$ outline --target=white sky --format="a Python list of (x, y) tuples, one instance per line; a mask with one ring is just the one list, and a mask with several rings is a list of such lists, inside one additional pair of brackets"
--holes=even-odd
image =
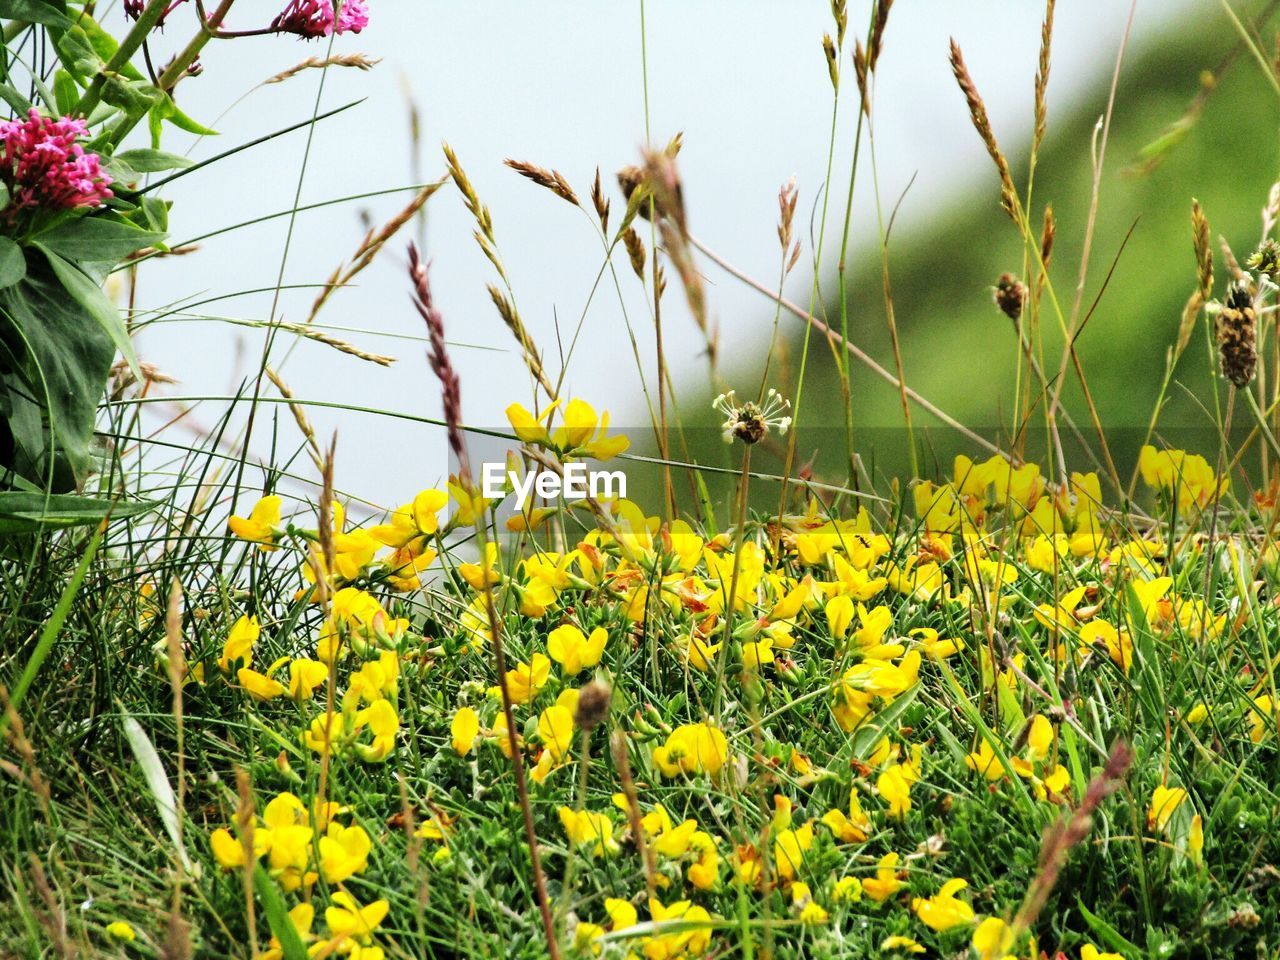
[[(636, 157), (645, 136), (638, 2), (515, 4), (370, 0), (372, 24), (362, 35), (339, 38), (334, 51), (383, 57), (374, 72), (328, 71), (320, 109), (364, 97), (364, 104), (318, 126), (302, 188), (303, 204), (411, 183), (405, 89), (422, 109), (425, 177), (435, 179), (445, 170), (438, 143), (449, 139), (489, 208), (525, 322), (555, 368), (556, 317), (563, 332), (577, 324), (600, 263), (600, 244), (585, 216), (501, 166), (507, 156), (562, 170), (585, 201), (598, 164), (614, 199), (614, 223), (624, 210), (611, 175)], [(647, 25), (651, 125), (655, 143), (683, 130), (682, 171), (691, 230), (720, 254), (770, 284), (778, 273), (776, 190), (793, 174), (800, 184), (799, 232), (803, 235), (825, 171), (832, 96), (819, 42), (830, 26), (828, 0), (648, 0)], [(961, 191), (994, 203), (996, 183), (947, 65), (948, 36), (956, 36), (988, 105), (997, 133), (1012, 149), (1028, 135), (1042, 5), (1024, 0), (899, 0), (892, 12), (880, 69), (876, 133), (881, 193), (890, 205), (916, 174), (895, 230), (926, 220), (937, 202)], [(439, 416), (438, 389), (423, 359), (422, 329), (409, 304), (403, 261), (405, 232), (357, 285), (334, 296), (319, 322), (364, 332), (334, 331), (365, 348), (401, 358), (390, 370), (372, 366), (313, 343), (299, 344), (282, 370), (298, 396)], [(491, 350), (455, 348), (468, 423), (496, 427), (508, 402), (531, 402), (527, 375), (484, 290), (494, 273), (471, 238), (472, 224), (457, 192), (447, 187), (428, 203), (433, 282), (451, 339)], [(194, 145), (193, 157), (202, 158), (311, 115), (322, 73), (314, 70), (233, 103), (260, 80), (327, 46), (271, 37), (211, 45), (204, 58), (205, 74), (178, 89), (183, 108), (222, 134)], [(173, 241), (292, 206), (306, 138), (303, 130), (220, 163), (170, 186)], [(443, 430), (315, 408), (311, 415), (323, 434), (339, 429), (338, 485), (379, 503), (394, 504), (439, 481), (446, 464)], [(151, 264), (143, 273), (138, 304), (149, 306), (276, 285), (288, 221), (283, 219), (209, 240), (195, 256)], [(140, 335), (139, 354), (181, 380), (173, 395), (226, 394), (257, 363), (264, 331), (209, 321), (160, 325)], [(568, 391), (612, 411), (617, 424), (644, 424), (644, 407), (616, 293), (606, 285), (592, 302), (567, 379)], [(1050, 95), (1050, 121), (1110, 74), (1129, 5), (1121, 0), (1059, 2)], [(380, 224), (403, 205), (406, 194), (300, 214), (285, 271), (286, 284), (320, 284), (360, 241), (362, 207)], [(729, 341), (763, 351), (772, 315), (765, 300), (707, 264), (709, 306)], [(678, 386), (704, 374), (701, 344), (672, 276), (664, 310), (667, 350)], [(842, 205), (852, 144), (853, 76), (846, 60), (846, 98), (836, 152), (833, 198)], [(652, 383), (652, 336), (625, 255), (616, 261)], [(1133, 51), (1192, 2), (1138, 4)], [(201, 310), (265, 320), (270, 294), (219, 301)], [(875, 237), (875, 211), (870, 191), (856, 193), (853, 248)], [(280, 302), (284, 319), (304, 319), (315, 291), (286, 291)], [(807, 250), (788, 283), (788, 295), (806, 303), (811, 281)], [(850, 3), (850, 43), (868, 14), (866, 0)], [(182, 11), (168, 28), (167, 44), (186, 41)], [(211, 424), (222, 406), (209, 404), (195, 420)], [(282, 409), (282, 438), (297, 437)], [(1198, 0), (1205, 16), (1222, 16), (1215, 5)]]

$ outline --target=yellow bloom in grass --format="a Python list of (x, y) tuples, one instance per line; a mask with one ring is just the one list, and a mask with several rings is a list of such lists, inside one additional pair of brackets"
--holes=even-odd
[(385, 650), (379, 654), (379, 659), (365, 662), (349, 681), (349, 691), (357, 695), (366, 703), (372, 703), (380, 699), (394, 699), (398, 690), (399, 667), (399, 655), (393, 651)]
[(244, 865), (245, 859), (243, 845), (225, 828), (217, 828), (210, 836), (210, 845), (214, 857), (219, 866), (225, 869), (233, 869)]
[(846, 637), (853, 622), (855, 608), (853, 599), (846, 595), (839, 595), (829, 600), (825, 606), (825, 612), (829, 628), (833, 638), (839, 641)]
[(571, 399), (563, 411), (563, 425), (554, 431), (551, 438), (552, 443), (561, 453), (585, 456), (598, 460), (607, 460), (625, 451), (629, 446), (629, 439), (623, 435), (608, 436), (609, 413), (605, 411), (598, 415), (591, 405), (579, 399)]
[(557, 762), (566, 758), (571, 748), (574, 729), (574, 713), (576, 708), (577, 690), (566, 690), (560, 696), (555, 704), (540, 713), (537, 724), (538, 735), (546, 750)]
[(969, 769), (982, 775), (989, 781), (995, 782), (1003, 779), (1006, 771), (989, 740), (984, 735), (977, 750), (966, 755), (965, 761)]
[(1187, 791), (1179, 787), (1167, 787), (1163, 785), (1154, 788), (1147, 818), (1148, 827), (1163, 832), (1176, 811), (1187, 798)]
[(972, 940), (972, 947), (978, 955), (978, 960), (1003, 960), (1013, 949), (1015, 941), (1013, 931), (1005, 921), (997, 917), (987, 917), (976, 927)]
[(708, 672), (715, 661), (716, 656), (722, 645), (721, 643), (709, 644), (699, 637), (696, 631), (691, 631), (685, 657), (690, 666), (702, 672)]
[[(303, 902), (298, 904), (288, 911), (288, 915), (291, 925), (302, 940), (306, 942), (314, 939), (311, 932), (314, 921), (314, 908), (312, 904)], [(284, 955), (282, 947), (277, 938), (273, 936), (270, 941), (270, 948), (259, 955), (260, 960), (283, 960)]]
[(653, 754), (654, 761), (665, 776), (674, 777), (681, 773), (695, 775), (704, 772), (713, 776), (719, 772), (728, 759), (727, 739), (722, 731), (705, 723), (678, 726), (668, 737), (665, 745), (654, 749)]
[(505, 414), (517, 437), (523, 443), (529, 443), (546, 446), (552, 442), (545, 424), (549, 417), (560, 405), (558, 399), (536, 416), (521, 404), (513, 403), (506, 408)]
[[(514, 669), (507, 671), (505, 676), (508, 695), (513, 703), (522, 704), (530, 702), (547, 683), (550, 673), (550, 660), (543, 654), (534, 652), (528, 664), (520, 663)], [(503, 694), (500, 685), (489, 689), (490, 695), (500, 698)]]
[(1166, 493), (1174, 493), (1180, 510), (1202, 509), (1226, 492), (1230, 483), (1227, 477), (1218, 478), (1205, 458), (1179, 450), (1156, 451), (1154, 447), (1147, 445), (1140, 450), (1139, 469), (1144, 481), (1148, 486)]
[(358, 825), (346, 827), (334, 822), (329, 824), (326, 835), (319, 838), (320, 869), (327, 883), (334, 884), (339, 883), (364, 870), (367, 866), (372, 843), (366, 831)]
[(778, 876), (784, 879), (791, 879), (797, 875), (804, 863), (806, 854), (813, 845), (813, 830), (811, 824), (807, 823), (796, 829), (782, 829), (776, 834), (774, 844), (774, 866)]
[(449, 493), (456, 505), (451, 524), (459, 526), (475, 526), (478, 519), (482, 517), (491, 503), (482, 496), (480, 486), (470, 479), (466, 481), (451, 475), (446, 485)]
[(636, 926), (638, 922), (638, 914), (636, 908), (629, 901), (618, 898), (606, 898), (604, 905), (609, 916), (611, 929), (616, 932)]
[(399, 732), (400, 726), (395, 709), (388, 700), (377, 700), (369, 707), (356, 713), (356, 728), (367, 727), (374, 737), (371, 744), (357, 743), (355, 749), (365, 762), (381, 762), (394, 750), (395, 739)]
[(833, 902), (840, 904), (857, 902), (861, 900), (863, 890), (861, 881), (856, 877), (845, 876), (836, 881), (832, 895)]
[(871, 821), (861, 806), (856, 787), (850, 789), (849, 814), (839, 809), (831, 809), (822, 816), (821, 821), (830, 829), (837, 843), (860, 843), (866, 841), (872, 828)]
[(956, 878), (947, 881), (932, 898), (912, 898), (912, 909), (921, 921), (935, 931), (945, 931), (964, 924), (973, 923), (976, 919), (972, 907), (965, 901), (958, 899), (955, 894), (969, 885), (967, 880)]
[(1262, 695), (1254, 699), (1247, 715), (1251, 726), (1249, 736), (1252, 743), (1261, 743), (1268, 733), (1275, 733), (1280, 727), (1280, 704), (1273, 703), (1271, 696)]
[(668, 921), (682, 921), (686, 924), (703, 924), (707, 926), (684, 929), (679, 932), (650, 937), (644, 944), (643, 950), (646, 960), (671, 960), (704, 956), (710, 945), (710, 915), (703, 907), (691, 905), (690, 901), (683, 900), (667, 906), (651, 897), (649, 904), (651, 918), (656, 925)]
[(1204, 830), (1202, 816), (1197, 813), (1192, 817), (1187, 840), (1187, 851), (1192, 860), (1197, 866), (1201, 866), (1203, 862)]
[(237, 679), (240, 686), (255, 699), (261, 701), (269, 700), (283, 695), (286, 689), (281, 683), (270, 676), (258, 672), (246, 667), (237, 670)]
[(592, 857), (600, 857), (615, 853), (621, 848), (614, 837), (614, 825), (608, 814), (585, 811), (577, 811), (567, 806), (561, 806), (558, 810), (558, 815), (569, 841), (576, 846), (590, 845)]
[(218, 664), (223, 673), (229, 673), (234, 663), (239, 662), (246, 667), (252, 663), (252, 648), (261, 635), (261, 627), (257, 616), (242, 615), (232, 627), (225, 642)]
[(1045, 716), (1037, 714), (1032, 717), (1027, 734), (1027, 747), (1036, 760), (1043, 760), (1047, 758), (1053, 745), (1054, 739), (1054, 733), (1052, 724)]
[(911, 808), (910, 788), (914, 780), (907, 766), (900, 764), (894, 764), (881, 773), (877, 779), (877, 789), (881, 797), (888, 805), (887, 815), (893, 819), (904, 819)]
[(497, 566), (499, 555), (498, 545), (491, 541), (484, 544), (482, 563), (462, 563), (457, 566), (457, 571), (467, 584), (477, 591), (482, 591), (486, 585), (495, 587), (501, 580), (501, 573)]
[(797, 881), (791, 884), (790, 892), (793, 906), (797, 909), (801, 923), (807, 925), (816, 926), (826, 924), (830, 918), (827, 911), (813, 900), (811, 889), (806, 883)]
[(742, 660), (743, 668), (748, 671), (758, 671), (762, 665), (773, 663), (775, 658), (773, 650), (774, 642), (770, 637), (758, 636), (756, 640), (743, 643), (742, 648)]
[(252, 509), (248, 518), (231, 515), (228, 521), (228, 527), (234, 535), (246, 541), (259, 543), (261, 550), (272, 550), (281, 532), (281, 497), (273, 494), (260, 498)]
[(312, 695), (316, 687), (327, 680), (329, 669), (326, 664), (305, 658), (297, 658), (290, 663), (290, 672), (289, 693), (290, 697), (296, 700), (305, 700)]
[(333, 949), (321, 952), (324, 956), (335, 952), (350, 953), (352, 957), (361, 960), (373, 960), (382, 956), (379, 949), (376, 954), (366, 950), (358, 958), (358, 949), (372, 946), (372, 935), (382, 923), (389, 910), (389, 902), (382, 898), (362, 907), (345, 889), (331, 894), (330, 906), (326, 908), (325, 919), (331, 939), (328, 945)]
[(433, 563), (437, 555), (436, 550), (426, 549), (416, 555), (407, 548), (400, 548), (382, 560), (388, 582), (394, 589), (404, 592), (418, 589), (423, 585), (419, 575)]
[(608, 636), (607, 630), (603, 627), (594, 628), (589, 637), (584, 635), (578, 627), (572, 624), (565, 624), (551, 631), (547, 640), (547, 649), (551, 659), (562, 665), (565, 675), (573, 676), (584, 670), (593, 668), (599, 664)]
[(874, 901), (883, 902), (893, 896), (904, 886), (897, 876), (897, 867), (900, 856), (896, 853), (892, 852), (879, 859), (875, 876), (863, 879), (861, 883), (863, 892)]
[(718, 879), (719, 865), (719, 856), (715, 841), (711, 835), (699, 830), (694, 832), (689, 838), (689, 848), (697, 854), (698, 860), (689, 866), (686, 875), (690, 883), (698, 889), (706, 891), (714, 888)]
[(1078, 631), (1082, 654), (1094, 649), (1105, 652), (1108, 657), (1127, 674), (1133, 664), (1133, 645), (1131, 636), (1127, 631), (1121, 632), (1105, 620), (1095, 619), (1082, 625)]
[(902, 935), (893, 935), (886, 938), (880, 945), (881, 951), (892, 952), (903, 952), (913, 954), (921, 954), (926, 952), (924, 947), (910, 937)]
[(473, 708), (463, 706), (456, 712), (451, 722), (451, 736), (453, 749), (461, 756), (467, 755), (473, 747), (479, 733), (479, 717)]
[(1113, 952), (1101, 952), (1093, 944), (1085, 944), (1081, 949), (1080, 960), (1125, 960), (1121, 954)]
[(437, 489), (429, 489), (419, 492), (411, 503), (400, 506), (390, 515), (388, 523), (372, 527), (368, 532), (372, 537), (384, 545), (397, 550), (406, 549), (410, 556), (418, 556), (426, 551), (431, 538), (439, 529), (438, 513), (448, 504), (448, 493)]
[(964, 649), (965, 645), (962, 639), (956, 638), (940, 638), (937, 629), (921, 627), (910, 630), (909, 634), (916, 642), (923, 655), (931, 659), (945, 659)]
[(134, 941), (137, 937), (133, 927), (128, 922), (122, 921), (113, 921), (106, 926), (106, 932), (111, 939), (121, 943)]

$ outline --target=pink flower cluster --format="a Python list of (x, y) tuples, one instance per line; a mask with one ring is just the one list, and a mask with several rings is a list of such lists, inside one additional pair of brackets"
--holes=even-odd
[(293, 0), (272, 23), (272, 29), (282, 32), (293, 33), (308, 39), (352, 32), (358, 33), (369, 24), (367, 0), (343, 0), (336, 15), (334, 9), (334, 0)]
[(4, 213), (11, 219), (19, 212), (31, 208), (66, 209), (97, 206), (112, 195), (109, 185), (112, 179), (101, 169), (99, 155), (85, 152), (77, 140), (88, 133), (86, 124), (80, 119), (43, 117), (33, 107), (25, 121), (11, 120), (0, 124), (0, 178), (9, 189), (10, 202)]

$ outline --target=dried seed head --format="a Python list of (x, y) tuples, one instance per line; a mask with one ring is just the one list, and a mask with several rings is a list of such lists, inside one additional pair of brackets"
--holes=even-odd
[(999, 309), (1015, 322), (1020, 319), (1028, 293), (1026, 285), (1020, 281), (1010, 273), (1004, 273), (998, 278), (994, 291), (994, 300)]
[(610, 201), (604, 195), (602, 187), (599, 167), (597, 166), (591, 192), (591, 198), (600, 222), (602, 231), (607, 235)]
[(550, 190), (563, 199), (575, 206), (580, 206), (578, 198), (565, 178), (557, 171), (544, 168), (532, 163), (508, 158), (503, 162), (509, 167), (533, 182)]
[(1056, 222), (1051, 204), (1046, 206), (1041, 241), (1041, 260), (1043, 269), (1047, 270), (1051, 259), (1056, 233)]
[(1265, 275), (1274, 281), (1280, 273), (1280, 244), (1268, 237), (1246, 261), (1246, 266)]
[(883, 36), (889, 13), (892, 6), (893, 0), (878, 0), (875, 7), (869, 48), (868, 63), (869, 70), (874, 72), (883, 48)]
[(839, 66), (835, 43), (830, 34), (824, 34), (822, 42), (823, 49), (828, 68), (829, 76), (834, 89), (839, 90)]
[(623, 239), (633, 270), (638, 277), (643, 280), (646, 260), (646, 250), (642, 239), (637, 231), (633, 228), (628, 228), (624, 234)]
[(1018, 224), (1018, 206), (1017, 193), (1008, 163), (996, 140), (984, 102), (969, 72), (958, 44), (952, 38), (951, 42), (950, 59), (953, 74), (966, 100), (972, 122), (997, 169), (1001, 183), (1001, 207)]
[(867, 54), (860, 41), (855, 38), (855, 47), (853, 57), (855, 72), (855, 77), (860, 96), (860, 101), (862, 112), (869, 117), (868, 72)]
[(1213, 260), (1208, 221), (1198, 200), (1193, 198), (1191, 218), (1193, 233), (1193, 245), (1197, 266), (1198, 290), (1202, 301), (1207, 301), (1212, 297), (1213, 277)]
[(583, 730), (590, 730), (597, 726), (607, 717), (611, 705), (612, 690), (609, 684), (600, 680), (594, 680), (580, 690), (574, 720), (575, 726)]
[(1219, 347), (1222, 373), (1236, 388), (1243, 389), (1251, 382), (1256, 372), (1257, 361), (1256, 344), (1256, 318), (1252, 294), (1245, 283), (1237, 281), (1230, 286), (1226, 303), (1222, 307), (1217, 318), (1217, 338)]

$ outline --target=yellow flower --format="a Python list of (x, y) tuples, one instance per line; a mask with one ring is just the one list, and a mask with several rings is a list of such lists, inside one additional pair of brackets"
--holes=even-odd
[(824, 608), (829, 628), (834, 639), (843, 640), (847, 635), (853, 621), (855, 607), (852, 599), (846, 595), (839, 595), (829, 600)]
[(567, 690), (559, 696), (557, 703), (542, 711), (537, 722), (538, 735), (546, 750), (554, 760), (559, 761), (567, 757), (571, 747), (574, 728), (574, 711), (576, 707), (577, 690)]
[(232, 515), (228, 521), (228, 527), (234, 535), (244, 540), (258, 543), (263, 551), (275, 549), (275, 544), (281, 532), (281, 497), (273, 494), (260, 498), (252, 509), (249, 518)]
[(688, 846), (699, 855), (697, 861), (690, 865), (687, 871), (687, 879), (696, 888), (704, 891), (713, 889), (718, 879), (719, 857), (714, 838), (702, 831), (696, 831), (689, 837)]
[(106, 926), (106, 932), (111, 939), (121, 943), (134, 941), (137, 937), (133, 927), (128, 922), (122, 921), (113, 921)]
[(1085, 944), (1081, 949), (1081, 960), (1125, 960), (1121, 954), (1113, 952), (1100, 952), (1096, 947), (1091, 944)]
[(366, 762), (379, 762), (385, 759), (393, 750), (400, 727), (398, 717), (392, 704), (386, 700), (377, 700), (370, 706), (356, 715), (356, 728), (368, 727), (373, 736), (372, 744), (356, 744), (355, 749)]
[(1154, 447), (1147, 445), (1140, 450), (1139, 467), (1144, 483), (1162, 492), (1175, 494), (1179, 509), (1186, 511), (1196, 508), (1203, 508), (1227, 491), (1230, 482), (1227, 476), (1219, 479), (1203, 456), (1188, 454), (1182, 450), (1156, 451)]
[(614, 825), (607, 814), (584, 811), (576, 811), (566, 805), (558, 808), (558, 815), (569, 841), (578, 846), (590, 844), (592, 857), (604, 856), (617, 852), (620, 848), (613, 835)]
[(455, 714), (451, 723), (451, 734), (453, 750), (461, 756), (467, 755), (471, 750), (479, 733), (479, 718), (474, 708), (463, 706)]
[[(344, 889), (331, 894), (330, 903), (325, 912), (325, 920), (332, 939), (329, 944), (333, 949), (322, 954), (328, 955), (336, 950), (346, 953), (351, 944), (361, 947), (371, 946), (372, 935), (389, 912), (389, 903), (384, 898), (362, 906)], [(353, 949), (352, 957), (357, 956)]]
[(979, 924), (974, 933), (971, 946), (978, 955), (979, 960), (1002, 960), (1012, 951), (1015, 941), (1012, 929), (999, 917), (988, 917)]
[(850, 790), (849, 814), (837, 809), (828, 810), (821, 819), (823, 824), (829, 828), (838, 843), (860, 843), (866, 841), (872, 828), (870, 820), (860, 805), (856, 787)]
[(972, 770), (983, 775), (987, 780), (993, 782), (1001, 780), (1005, 775), (1005, 770), (989, 740), (984, 736), (981, 741), (977, 751), (967, 754), (965, 760), (967, 766)]
[(889, 805), (888, 816), (894, 819), (904, 819), (911, 808), (910, 787), (919, 776), (910, 764), (894, 764), (882, 772), (877, 779), (877, 789), (880, 795)]
[(607, 410), (599, 415), (587, 402), (572, 398), (563, 410), (563, 425), (552, 432), (551, 443), (564, 455), (582, 455), (598, 460), (606, 460), (623, 452), (629, 447), (629, 439), (623, 435), (607, 436), (609, 417)]
[(690, 666), (702, 672), (707, 672), (713, 664), (717, 653), (722, 647), (721, 643), (709, 644), (705, 642), (698, 636), (696, 631), (690, 631), (688, 645), (685, 652), (685, 657)]
[(596, 627), (587, 638), (578, 627), (572, 624), (565, 624), (551, 631), (547, 640), (547, 649), (551, 659), (560, 664), (566, 675), (575, 675), (586, 669), (591, 669), (599, 664), (608, 636), (607, 630), (603, 627)]
[(351, 676), (348, 690), (368, 704), (380, 699), (394, 699), (398, 690), (399, 667), (399, 656), (393, 651), (385, 650), (380, 652), (377, 660), (365, 662), (357, 672)]
[(293, 659), (290, 665), (290, 672), (289, 695), (296, 700), (305, 700), (311, 696), (316, 687), (327, 680), (329, 669), (326, 664), (305, 658)]
[(1047, 758), (1053, 745), (1054, 737), (1053, 727), (1049, 720), (1042, 715), (1036, 714), (1031, 721), (1027, 736), (1027, 746), (1033, 756), (1040, 761)]
[(807, 884), (797, 881), (792, 884), (790, 891), (793, 905), (799, 910), (799, 918), (802, 924), (812, 926), (825, 925), (829, 920), (829, 915), (827, 911), (813, 900), (811, 890)]
[(860, 901), (863, 890), (862, 885), (857, 877), (845, 876), (836, 881), (831, 899), (836, 903), (850, 903)]
[(1161, 831), (1165, 830), (1169, 821), (1180, 806), (1187, 799), (1187, 791), (1179, 787), (1167, 787), (1163, 785), (1156, 787), (1153, 792), (1147, 818), (1148, 826)]
[(902, 935), (893, 935), (886, 938), (881, 944), (881, 950), (889, 952), (894, 951), (899, 951), (914, 954), (921, 954), (926, 952), (924, 947), (910, 937)]
[(788, 879), (795, 877), (804, 863), (805, 855), (813, 844), (813, 832), (811, 824), (806, 823), (797, 829), (785, 829), (778, 832), (774, 842), (774, 866), (779, 876)]
[(412, 503), (403, 505), (391, 514), (388, 523), (372, 527), (368, 533), (380, 543), (398, 550), (407, 550), (410, 557), (415, 557), (425, 552), (430, 539), (439, 529), (438, 512), (448, 504), (448, 493), (437, 489), (427, 489), (418, 493)]
[(523, 443), (530, 443), (545, 446), (551, 443), (550, 436), (545, 424), (550, 415), (560, 406), (560, 401), (557, 400), (536, 417), (520, 403), (512, 403), (505, 409), (505, 414), (517, 437)]
[(340, 883), (366, 868), (372, 843), (366, 831), (357, 824), (346, 828), (335, 822), (329, 824), (326, 835), (321, 837), (318, 845), (321, 871), (327, 883), (333, 884)]
[[(531, 701), (547, 683), (550, 673), (550, 660), (542, 653), (534, 653), (529, 664), (521, 663), (505, 674), (507, 691), (512, 703), (523, 704)], [(500, 685), (489, 689), (490, 695), (501, 698), (502, 694)]]
[(879, 859), (875, 876), (864, 879), (861, 884), (863, 892), (874, 901), (883, 902), (896, 893), (902, 888), (903, 884), (897, 877), (897, 865), (899, 861), (899, 855), (892, 852)]
[(744, 669), (750, 671), (758, 671), (762, 665), (774, 662), (773, 646), (775, 642), (769, 637), (760, 637), (756, 640), (743, 643), (742, 648), (742, 661)]
[(957, 926), (975, 922), (975, 915), (971, 905), (955, 897), (956, 893), (969, 885), (965, 879), (956, 878), (947, 881), (932, 898), (912, 898), (912, 909), (923, 923), (936, 931), (945, 931)]
[(723, 732), (705, 723), (678, 726), (669, 736), (664, 746), (655, 748), (653, 752), (653, 759), (665, 776), (672, 777), (682, 772), (695, 775), (704, 772), (713, 776), (719, 772), (728, 759), (727, 741)]
[(229, 673), (232, 665), (238, 662), (246, 666), (252, 664), (252, 649), (262, 633), (258, 617), (242, 615), (232, 627), (225, 642), (218, 664), (223, 673)]
[(1187, 845), (1188, 853), (1194, 863), (1198, 866), (1202, 865), (1204, 840), (1203, 819), (1197, 812), (1192, 818), (1188, 834)]
[(285, 693), (285, 687), (279, 682), (271, 677), (248, 668), (240, 668), (237, 672), (237, 679), (240, 686), (254, 698), (260, 701), (266, 701), (280, 696)]

